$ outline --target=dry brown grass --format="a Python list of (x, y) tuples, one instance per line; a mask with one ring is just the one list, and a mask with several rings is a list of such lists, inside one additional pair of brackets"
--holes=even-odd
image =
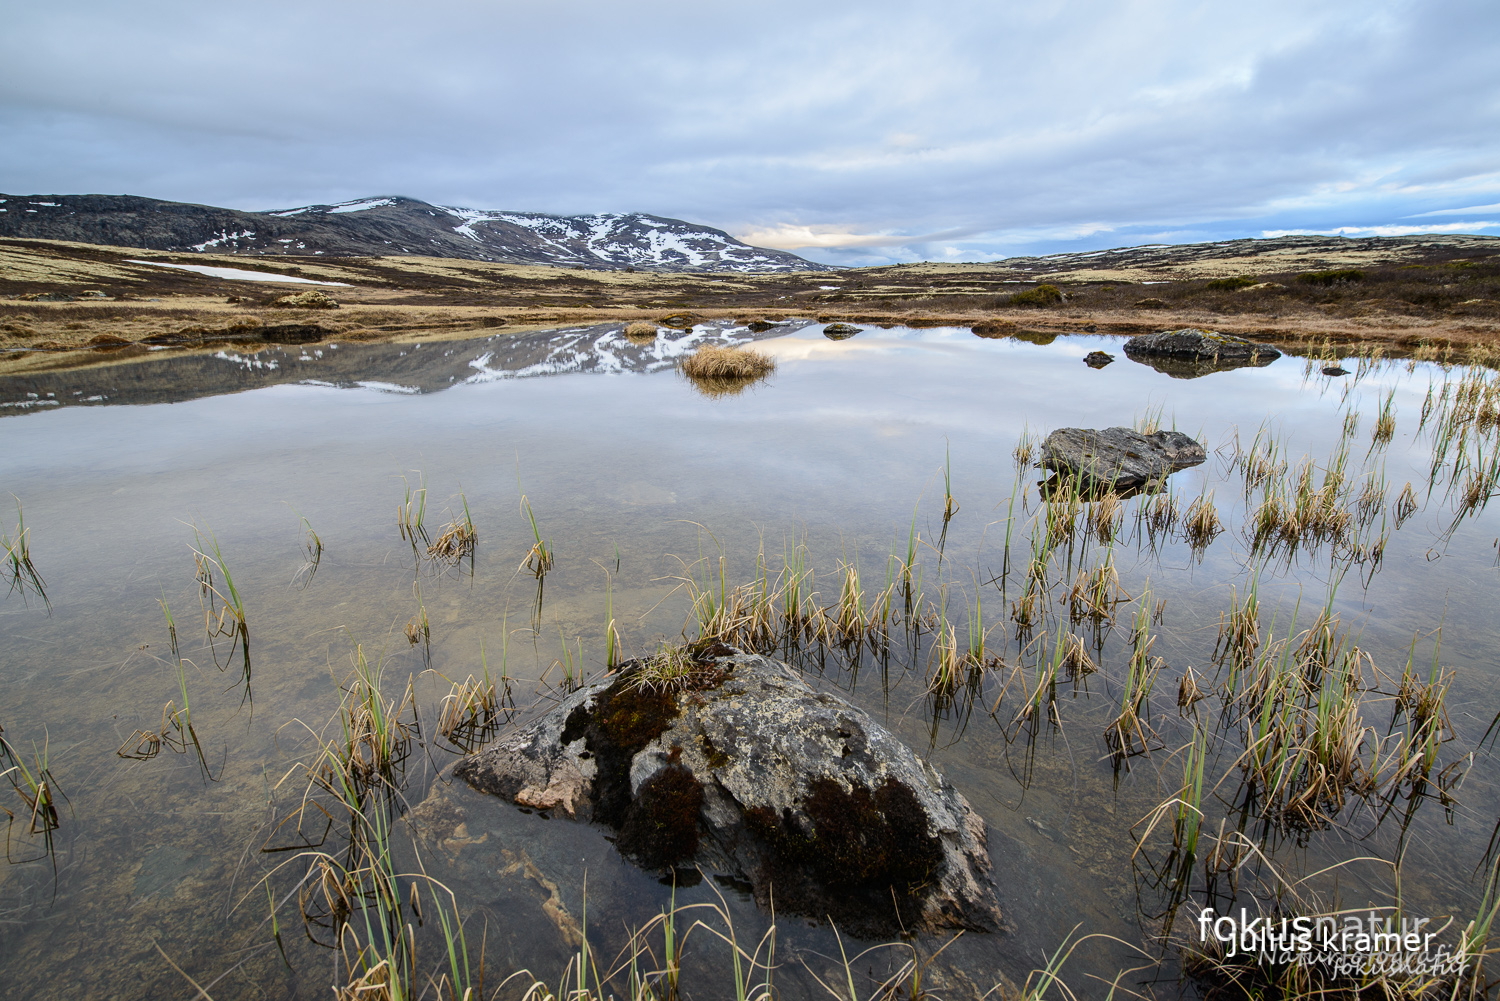
[(765, 377), (775, 369), (775, 360), (762, 351), (751, 348), (706, 344), (681, 362), (680, 367), (683, 373), (693, 380), (726, 381), (749, 381)]
[(658, 337), (658, 327), (653, 323), (641, 321), (636, 321), (626, 325), (623, 331), (624, 336), (632, 343), (639, 344), (647, 344), (653, 342)]

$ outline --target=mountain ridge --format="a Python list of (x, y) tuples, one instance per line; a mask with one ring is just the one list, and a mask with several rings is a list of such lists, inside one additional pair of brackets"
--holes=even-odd
[(171, 252), (322, 257), (414, 255), (605, 270), (624, 268), (668, 272), (729, 272), (763, 274), (833, 270), (787, 252), (751, 247), (714, 228), (644, 213), (605, 213), (575, 216), (437, 205), (402, 196), (382, 196), (256, 212), (125, 195), (0, 195), (0, 237), (47, 239)]

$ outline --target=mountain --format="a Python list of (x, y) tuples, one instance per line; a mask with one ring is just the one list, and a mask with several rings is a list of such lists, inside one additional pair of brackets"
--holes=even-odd
[(569, 216), (439, 206), (403, 197), (382, 197), (272, 211), (251, 212), (123, 195), (0, 195), (0, 237), (47, 239), (165, 251), (252, 255), (359, 256), (414, 255), (601, 269), (629, 267), (648, 271), (772, 273), (831, 270), (792, 254), (747, 246), (717, 229), (642, 213)]

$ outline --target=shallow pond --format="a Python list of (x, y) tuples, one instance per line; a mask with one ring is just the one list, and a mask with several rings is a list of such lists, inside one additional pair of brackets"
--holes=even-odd
[[(42, 596), (23, 572), (0, 607), (0, 733), (28, 773), (51, 776), (57, 824), (27, 807), (22, 769), (1, 786), (11, 864), (0, 866), (0, 980), (21, 996), (188, 997), (188, 976), (216, 997), (325, 997), (345, 962), (303, 918), (331, 899), (299, 849), (335, 851), (343, 825), (292, 819), (362, 656), (398, 705), (410, 677), (416, 723), (392, 814), (400, 867), (447, 886), (488, 989), (522, 966), (556, 987), (584, 929), (605, 966), (664, 906), (705, 904), (679, 921), (705, 920), (752, 952), (771, 921), (731, 879), (672, 886), (620, 859), (601, 829), (520, 811), (437, 778), (458, 752), (438, 731), (442, 699), (469, 676), (506, 678), (521, 718), (575, 680), (604, 671), (610, 622), (626, 657), (699, 632), (692, 600), (767, 576), (773, 590), (803, 568), (804, 609), (860, 596), (865, 621), (892, 594), (886, 628), (777, 646), (814, 686), (842, 691), (931, 759), (986, 819), (1005, 931), (994, 935), (917, 938), (851, 962), (861, 996), (915, 952), (947, 997), (1023, 982), (1070, 935), (1089, 936), (1063, 971), (1079, 994), (1102, 996), (1123, 969), (1132, 990), (1177, 991), (1178, 944), (1195, 939), (1198, 907), (1261, 906), (1294, 890), (1303, 910), (1395, 906), (1408, 915), (1470, 921), (1483, 896), (1500, 802), (1487, 730), (1498, 709), (1496, 591), (1494, 376), (1406, 361), (1344, 360), (1349, 375), (1326, 376), (1303, 358), (1183, 379), (1125, 359), (1116, 338), (984, 339), (961, 329), (867, 329), (843, 341), (794, 323), (763, 334), (707, 325), (632, 344), (616, 326), (403, 345), (234, 346), (0, 381), (0, 491), (17, 496)], [(1209, 461), (1171, 476), (1168, 492), (1112, 501), (1039, 496), (1038, 473), (1015, 454), (1054, 428), (1152, 424), (1187, 432), (1208, 447)], [(1343, 781), (1245, 790), (1254, 750), (1308, 738), (1338, 671), (1353, 746)], [(842, 943), (806, 917), (777, 917), (775, 981), (782, 996), (826, 996)], [(699, 343), (755, 339), (778, 363), (773, 376), (737, 391), (696, 386), (673, 363)], [(430, 539), (467, 516), (478, 533), (474, 557), (447, 566), (404, 540), (397, 513), (410, 502)], [(692, 996), (723, 996), (734, 966), (720, 939), (694, 931), (682, 983)], [(1203, 764), (1201, 840), (1192, 859), (1173, 849), (1175, 807), (1194, 759)], [(229, 617), (204, 621), (200, 572), (243, 606), (249, 659)], [(416, 963), (423, 978), (447, 963), (432, 914), (425, 910)], [(1223, 528), (1193, 541), (1187, 516), (1203, 497)], [(524, 565), (539, 539), (551, 549), (551, 568), (540, 578)], [(195, 742), (151, 748), (151, 737), (182, 737), (184, 691)], [(1118, 358), (1097, 371), (1082, 363), (1096, 349)], [(1260, 707), (1291, 720), (1272, 735)], [(308, 566), (309, 528), (322, 550)]]

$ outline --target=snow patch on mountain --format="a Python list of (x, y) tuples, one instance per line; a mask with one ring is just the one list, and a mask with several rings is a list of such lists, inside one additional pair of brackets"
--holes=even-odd
[(336, 214), (363, 211), (384, 206), (396, 205), (395, 199), (388, 198), (371, 198), (355, 200), (335, 205), (327, 210), (329, 214)]

